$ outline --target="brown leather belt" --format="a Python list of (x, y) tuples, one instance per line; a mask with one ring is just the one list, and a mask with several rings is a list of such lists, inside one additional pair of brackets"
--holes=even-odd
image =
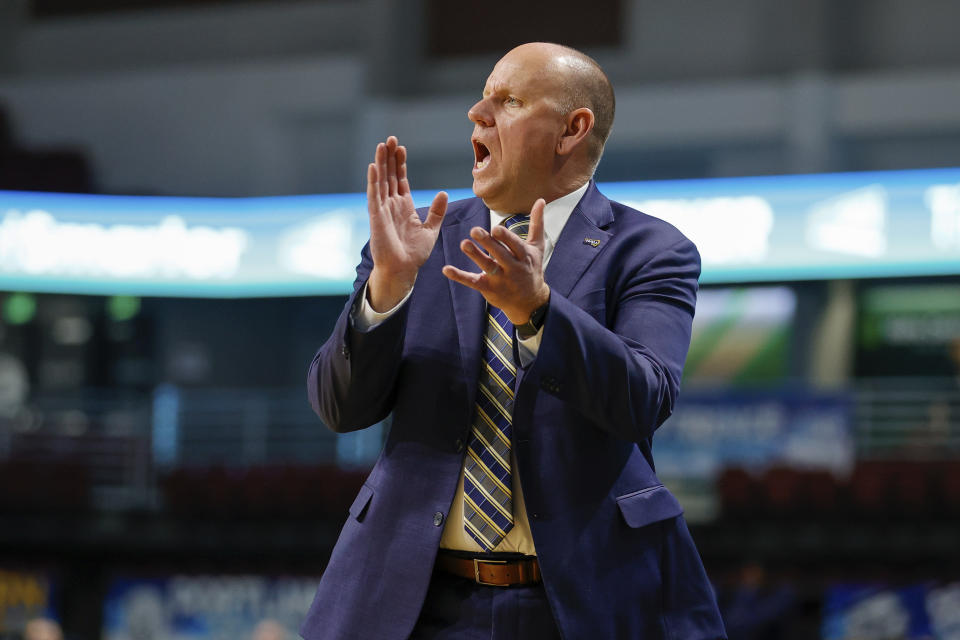
[(488, 559), (459, 557), (442, 551), (438, 554), (435, 566), (438, 570), (474, 581), (480, 585), (497, 586), (505, 587), (536, 584), (542, 581), (539, 565), (535, 557), (505, 560), (494, 560)]

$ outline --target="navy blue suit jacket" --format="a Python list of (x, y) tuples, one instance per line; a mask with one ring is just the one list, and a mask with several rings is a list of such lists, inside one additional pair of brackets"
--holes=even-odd
[[(669, 638), (693, 640), (725, 637), (711, 588), (676, 501), (654, 474), (651, 444), (654, 431), (673, 411), (690, 337), (700, 265), (696, 247), (669, 224), (603, 197), (592, 182), (563, 229), (545, 275), (551, 294), (538, 356), (518, 373), (514, 411), (514, 446), (525, 500), (548, 599), (564, 638)], [(339, 432), (362, 429), (393, 414), (386, 446), (353, 504), (301, 632), (305, 638), (406, 639), (415, 624), (428, 587), (446, 515), (455, 493), (471, 421), (480, 366), (485, 302), (480, 294), (441, 275), (443, 264), (478, 270), (458, 247), (473, 226), (489, 227), (489, 211), (480, 199), (450, 203), (436, 246), (421, 270), (409, 301), (384, 323), (365, 333), (350, 328), (349, 315), (373, 265), (365, 248), (352, 294), (333, 332), (309, 366), (308, 393), (313, 408), (328, 426)]]

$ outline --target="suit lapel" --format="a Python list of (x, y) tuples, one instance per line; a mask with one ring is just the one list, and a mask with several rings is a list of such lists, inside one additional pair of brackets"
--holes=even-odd
[(545, 273), (545, 280), (549, 286), (563, 296), (568, 296), (576, 283), (604, 247), (611, 235), (605, 228), (613, 221), (613, 214), (608, 200), (597, 189), (592, 180), (590, 186), (573, 211), (561, 233)]
[[(485, 319), (484, 315), (485, 301), (480, 293), (466, 286), (448, 280), (454, 314), (456, 318), (459, 337), (461, 358), (465, 379), (471, 381), (475, 379), (479, 369), (481, 339)], [(459, 249), (462, 240), (469, 237), (469, 231), (474, 225), (489, 229), (489, 211), (478, 197), (468, 205), (456, 219), (450, 219), (443, 227), (442, 234), (445, 263), (466, 271), (477, 271), (477, 265)], [(469, 385), (472, 394), (476, 385)]]

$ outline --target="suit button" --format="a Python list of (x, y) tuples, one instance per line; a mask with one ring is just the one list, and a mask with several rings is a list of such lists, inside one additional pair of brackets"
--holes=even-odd
[(455, 448), (458, 453), (462, 452), (464, 448), (464, 443), (462, 439), (458, 438), (455, 442)]
[(444, 516), (443, 513), (438, 511), (434, 515), (433, 522), (436, 527), (441, 526), (444, 520)]
[(341, 353), (342, 355), (345, 359), (349, 359), (350, 355), (350, 350), (348, 346), (344, 345), (341, 349)]

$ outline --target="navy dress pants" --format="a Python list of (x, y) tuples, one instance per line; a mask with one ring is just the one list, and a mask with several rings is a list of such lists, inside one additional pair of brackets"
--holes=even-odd
[(423, 608), (410, 640), (438, 640), (445, 639), (468, 640), (560, 640), (560, 636), (542, 585), (502, 587), (480, 585), (470, 580), (437, 571), (433, 575)]

